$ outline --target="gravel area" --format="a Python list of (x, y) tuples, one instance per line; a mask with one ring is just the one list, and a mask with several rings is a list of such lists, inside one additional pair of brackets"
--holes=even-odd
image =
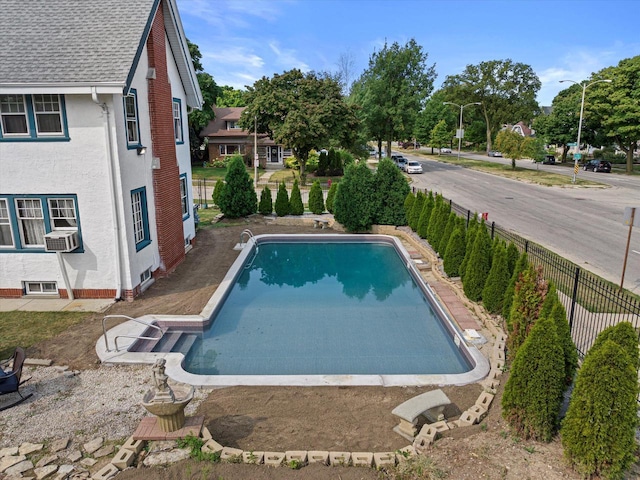
[[(25, 442), (44, 443), (55, 438), (68, 437), (75, 443), (79, 445), (97, 437), (102, 437), (107, 441), (125, 440), (134, 432), (142, 418), (149, 415), (141, 404), (143, 396), (153, 385), (150, 366), (112, 366), (104, 365), (97, 369), (72, 372), (64, 367), (23, 367), (23, 377), (32, 376), (21, 388), (23, 395), (34, 393), (28, 400), (0, 413), (0, 448), (19, 445)], [(185, 411), (187, 415), (193, 414), (207, 392), (197, 390), (194, 398)], [(15, 399), (16, 393), (8, 397), (0, 397), (0, 407)]]

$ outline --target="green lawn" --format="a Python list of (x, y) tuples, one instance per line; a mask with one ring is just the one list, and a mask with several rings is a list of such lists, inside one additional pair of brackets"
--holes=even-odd
[(10, 311), (8, 312), (0, 312), (0, 325), (3, 332), (0, 336), (0, 359), (6, 359), (10, 357), (17, 346), (27, 348), (39, 342), (55, 336), (93, 314), (86, 312), (45, 312), (23, 311)]

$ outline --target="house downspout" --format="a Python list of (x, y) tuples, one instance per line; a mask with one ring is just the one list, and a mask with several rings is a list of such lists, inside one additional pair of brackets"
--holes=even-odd
[(118, 213), (118, 206), (119, 200), (116, 194), (117, 193), (115, 171), (112, 137), (110, 126), (110, 113), (107, 104), (99, 101), (96, 87), (92, 87), (92, 101), (102, 108), (104, 122), (105, 136), (107, 143), (107, 147), (106, 151), (108, 159), (108, 168), (110, 192), (112, 197), (112, 214), (115, 221), (114, 235), (115, 253), (116, 285), (116, 291), (115, 300), (120, 300), (122, 293), (121, 266), (121, 255), (122, 255), (120, 235), (120, 216)]

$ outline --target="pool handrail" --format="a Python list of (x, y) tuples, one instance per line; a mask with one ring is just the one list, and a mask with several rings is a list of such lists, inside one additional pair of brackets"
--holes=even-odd
[[(164, 331), (163, 329), (154, 324), (124, 315), (108, 315), (103, 318), (102, 323), (103, 331), (103, 335), (105, 342), (105, 347), (107, 352), (110, 352), (106, 328), (106, 320), (110, 318), (124, 318), (130, 321), (136, 322), (157, 330), (160, 331), (160, 338), (162, 338)], [(127, 337), (140, 339), (145, 340), (149, 339), (154, 340), (155, 338), (141, 336), (119, 335), (114, 338), (115, 347), (115, 351), (118, 352), (117, 337)]]

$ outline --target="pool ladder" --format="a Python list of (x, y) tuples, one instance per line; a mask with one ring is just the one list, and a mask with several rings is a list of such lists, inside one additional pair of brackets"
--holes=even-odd
[[(241, 248), (245, 248), (244, 247), (248, 241), (254, 237), (253, 233), (249, 229), (245, 229), (241, 232), (240, 237), (240, 244)], [(247, 239), (244, 243), (243, 240), (246, 235)]]

